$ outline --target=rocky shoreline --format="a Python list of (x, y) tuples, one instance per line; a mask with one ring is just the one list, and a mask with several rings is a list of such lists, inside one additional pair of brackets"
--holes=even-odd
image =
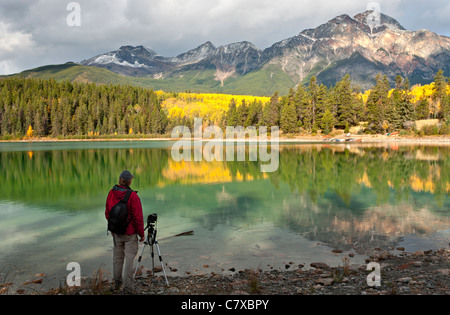
[[(310, 266), (296, 265), (292, 262), (286, 265), (286, 270), (261, 271), (257, 270), (235, 270), (232, 275), (212, 272), (202, 275), (190, 275), (178, 277), (168, 277), (169, 284), (167, 287), (163, 274), (157, 271), (154, 276), (146, 272), (141, 273), (137, 278), (134, 295), (287, 295), (450, 295), (450, 249), (422, 251), (412, 253), (402, 252), (397, 255), (385, 250), (375, 249), (367, 259), (365, 265), (353, 265), (344, 263), (350, 259), (343, 258), (343, 267), (331, 267), (321, 262), (311, 263)], [(80, 288), (63, 292), (59, 289), (46, 293), (51, 295), (60, 294), (94, 295), (101, 294), (124, 295), (121, 290), (113, 290), (112, 285), (107, 281), (92, 286), (93, 279), (87, 279), (85, 285)], [(371, 280), (376, 280), (373, 276), (376, 269), (366, 270), (370, 261), (379, 264), (380, 270), (380, 285), (368, 282), (369, 275)]]

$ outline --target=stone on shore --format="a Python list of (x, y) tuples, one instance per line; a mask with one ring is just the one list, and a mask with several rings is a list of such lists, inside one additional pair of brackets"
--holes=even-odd
[(331, 267), (327, 264), (322, 262), (312, 262), (314, 263), (310, 263), (310, 266), (317, 269), (328, 269)]

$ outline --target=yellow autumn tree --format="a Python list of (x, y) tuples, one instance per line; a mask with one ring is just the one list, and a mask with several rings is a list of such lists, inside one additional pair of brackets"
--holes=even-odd
[(424, 99), (429, 99), (431, 96), (433, 92), (434, 83), (430, 83), (432, 84), (424, 85), (417, 85), (412, 88), (410, 94), (412, 97), (412, 102), (418, 102)]
[(262, 103), (266, 103), (270, 101), (270, 97), (261, 97), (245, 95), (234, 95), (207, 93), (178, 93), (176, 97), (172, 97), (168, 98), (162, 103), (162, 107), (165, 108), (168, 114), (168, 118), (183, 117), (191, 118), (196, 117), (202, 117), (203, 119), (216, 124), (222, 121), (228, 110), (231, 100), (234, 99), (236, 103), (240, 105), (244, 99), (248, 103), (255, 101), (261, 101)]
[(27, 131), (27, 136), (28, 138), (32, 138), (34, 134), (34, 130), (33, 130), (31, 125), (30, 125)]

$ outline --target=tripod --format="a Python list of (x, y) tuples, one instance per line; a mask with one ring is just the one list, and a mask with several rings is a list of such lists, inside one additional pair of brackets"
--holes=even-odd
[(154, 275), (154, 249), (153, 245), (157, 245), (156, 246), (158, 253), (160, 264), (161, 264), (165, 279), (167, 285), (169, 285), (162, 258), (157, 238), (156, 237), (157, 231), (155, 228), (154, 223), (149, 223), (148, 221), (148, 224), (144, 231), (148, 229), (147, 240), (144, 244), (143, 248), (142, 249), (141, 254), (138, 259), (138, 264), (135, 271), (135, 277), (141, 261), (142, 257), (142, 256), (146, 246), (149, 245), (151, 246), (152, 267), (152, 271)]

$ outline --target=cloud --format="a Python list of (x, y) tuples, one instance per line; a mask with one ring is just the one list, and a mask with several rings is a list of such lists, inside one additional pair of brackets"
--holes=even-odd
[(31, 34), (27, 34), (19, 31), (11, 31), (11, 27), (7, 24), (3, 22), (0, 22), (0, 56), (4, 57), (14, 52), (18, 49), (22, 49), (28, 46), (32, 46), (33, 43)]
[(32, 34), (25, 33), (21, 31), (16, 31), (12, 30), (10, 25), (0, 21), (0, 73), (8, 74), (15, 73), (19, 69), (16, 65), (15, 57), (16, 59), (17, 55), (24, 54), (31, 51), (35, 44), (32, 38)]
[[(123, 45), (143, 45), (153, 49), (164, 56), (175, 56), (211, 40), (216, 46), (247, 40), (262, 49), (267, 48), (274, 43), (295, 35), (307, 28), (314, 28), (341, 14), (348, 14), (352, 16), (365, 10), (368, 3), (373, 1), (347, 0), (334, 1), (326, 0), (127, 0), (78, 0), (81, 10), (81, 27), (72, 27), (67, 24), (67, 4), (73, 0), (3, 0), (0, 4), (0, 74), (4, 74), (10, 71), (19, 71), (47, 64), (63, 63), (69, 61), (80, 61), (101, 53), (116, 49)], [(379, 0), (382, 12), (395, 18), (405, 27), (412, 30), (427, 28), (444, 35), (449, 35), (449, 21), (450, 5), (447, 0), (408, 1), (404, 0)]]
[(0, 62), (0, 74), (4, 74), (4, 75), (17, 73), (19, 70), (11, 61), (7, 60), (3, 60), (1, 61)]

